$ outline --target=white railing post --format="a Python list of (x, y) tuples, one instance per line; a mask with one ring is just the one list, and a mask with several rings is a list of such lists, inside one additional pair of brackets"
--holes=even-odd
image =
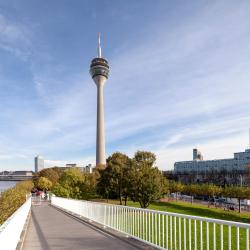
[(175, 249), (177, 249), (177, 244), (176, 231), (176, 216), (174, 216), (174, 239)]
[(191, 242), (192, 244), (191, 239), (191, 219), (189, 219), (189, 250), (191, 250), (191, 244), (192, 246)]
[(173, 246), (172, 241), (172, 216), (170, 216), (170, 249), (172, 249), (172, 244)]
[(203, 250), (203, 229), (202, 225), (203, 225), (201, 220), (200, 222), (200, 250)]
[(223, 250), (223, 243), (224, 245), (223, 240), (223, 224), (220, 225), (220, 229), (221, 241), (220, 239), (221, 243), (221, 250)]
[(165, 217), (166, 216), (162, 215), (162, 245), (161, 245), (164, 249), (165, 243), (165, 241), (164, 243), (165, 239)]
[(169, 233), (168, 228), (168, 220), (169, 216), (167, 214), (166, 216), (166, 249), (168, 249), (168, 242), (169, 244), (168, 235), (168, 231)]
[(239, 227), (237, 227), (236, 230), (236, 238), (237, 250), (240, 250), (239, 239)]
[(231, 226), (228, 226), (228, 250), (231, 250)]
[(216, 250), (216, 225), (217, 224), (213, 223), (213, 249)]
[(197, 250), (197, 231), (196, 224), (196, 220), (194, 220), (194, 242), (195, 248), (193, 249)]
[(178, 242), (179, 246), (179, 250), (182, 250), (181, 245), (181, 219), (179, 216), (179, 244)]
[(186, 218), (184, 218), (184, 250), (186, 250)]
[(249, 250), (249, 230), (247, 227), (246, 232), (246, 250)]

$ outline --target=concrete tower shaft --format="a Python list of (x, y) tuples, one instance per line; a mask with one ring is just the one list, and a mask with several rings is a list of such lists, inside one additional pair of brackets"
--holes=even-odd
[(94, 80), (97, 86), (97, 119), (96, 138), (96, 165), (105, 165), (106, 163), (105, 150), (105, 130), (104, 111), (104, 85), (107, 79), (106, 77), (99, 75), (94, 77)]
[(99, 34), (98, 41), (98, 57), (93, 59), (90, 66), (90, 73), (97, 87), (97, 118), (96, 139), (96, 166), (101, 165), (105, 165), (106, 163), (105, 148), (105, 133), (104, 112), (104, 85), (109, 75), (109, 67), (108, 62), (106, 59), (102, 58), (101, 51), (100, 40), (100, 36)]

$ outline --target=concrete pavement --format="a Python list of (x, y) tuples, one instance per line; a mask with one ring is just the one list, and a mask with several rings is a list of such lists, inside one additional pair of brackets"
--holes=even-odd
[(42, 205), (32, 207), (31, 218), (23, 246), (23, 250), (36, 250), (41, 249), (45, 250), (56, 249), (68, 249), (72, 250), (93, 249), (97, 250), (101, 249), (118, 250), (123, 250), (128, 249), (135, 250), (136, 248), (129, 244), (100, 230), (93, 228), (87, 224), (79, 221), (65, 214), (50, 206), (46, 203), (42, 203)]

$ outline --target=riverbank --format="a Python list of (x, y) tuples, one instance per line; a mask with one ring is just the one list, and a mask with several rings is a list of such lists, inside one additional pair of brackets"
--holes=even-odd
[(5, 191), (6, 190), (15, 186), (18, 182), (19, 181), (0, 181), (0, 193)]
[(12, 215), (26, 200), (26, 195), (31, 192), (31, 188), (32, 189), (34, 185), (32, 181), (22, 181), (18, 183), (13, 187), (9, 188), (1, 193), (0, 198), (0, 225)]

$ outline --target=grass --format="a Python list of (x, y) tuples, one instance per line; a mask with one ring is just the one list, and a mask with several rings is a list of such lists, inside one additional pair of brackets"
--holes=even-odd
[[(221, 249), (222, 239), (223, 241), (223, 249), (228, 249), (228, 226), (223, 226), (222, 235), (221, 234), (221, 225), (209, 223), (196, 221), (196, 231), (195, 228), (195, 224), (194, 220), (190, 220), (190, 227), (189, 222), (188, 218), (187, 220), (172, 217), (172, 218), (160, 215), (144, 214), (144, 215), (132, 212), (126, 213), (126, 218), (123, 217), (119, 211), (115, 214), (116, 219), (121, 220), (124, 225), (124, 231), (140, 238), (168, 249), (175, 249), (184, 249), (184, 245), (185, 243), (188, 250), (191, 243), (191, 249), (195, 249), (194, 237), (196, 233), (197, 242), (196, 249), (214, 249), (212, 245), (216, 245), (215, 249)], [(148, 207), (148, 209), (198, 216), (246, 223), (250, 223), (250, 213), (240, 213), (229, 211), (223, 211), (222, 209), (210, 208), (203, 205), (194, 205), (183, 202), (155, 202)], [(246, 230), (239, 228), (239, 249), (246, 250)], [(237, 249), (237, 229), (233, 226), (231, 229), (231, 249)], [(134, 207), (140, 207), (139, 204), (129, 201), (127, 206)], [(132, 223), (135, 228), (133, 232), (128, 231)], [(108, 203), (118, 204), (118, 201), (113, 200)], [(191, 234), (191, 240), (189, 243), (189, 230)], [(184, 235), (186, 231), (186, 239), (184, 242)], [(173, 233), (171, 238), (170, 229)], [(154, 226), (154, 231), (152, 228), (152, 223)], [(207, 248), (207, 243), (209, 243), (209, 248)], [(148, 221), (146, 226), (146, 220)], [(168, 229), (168, 235), (166, 233)], [(175, 219), (176, 221), (176, 227), (175, 224)], [(215, 242), (214, 239), (214, 234), (215, 236)], [(207, 233), (209, 234), (207, 238)]]

